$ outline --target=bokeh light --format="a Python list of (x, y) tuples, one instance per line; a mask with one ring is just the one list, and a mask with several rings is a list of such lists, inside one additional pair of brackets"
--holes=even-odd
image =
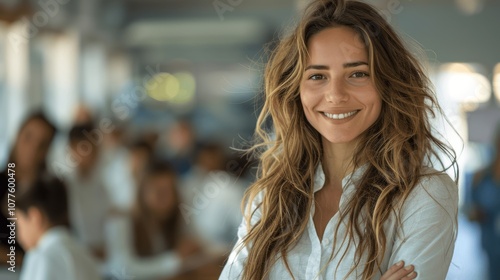
[(488, 101), (491, 95), (491, 86), (490, 82), (486, 77), (486, 76), (478, 72), (474, 65), (461, 63), (450, 63), (448, 64), (443, 64), (440, 69), (440, 73), (437, 81), (444, 94), (448, 95), (450, 99), (463, 104), (467, 110), (472, 110), (476, 108), (478, 104), (484, 103)]
[(172, 74), (164, 72), (155, 75), (148, 81), (146, 86), (148, 95), (152, 98), (158, 101), (171, 103), (177, 105), (185, 105), (190, 103), (194, 100), (196, 88), (196, 82), (194, 76), (188, 72), (179, 72)]

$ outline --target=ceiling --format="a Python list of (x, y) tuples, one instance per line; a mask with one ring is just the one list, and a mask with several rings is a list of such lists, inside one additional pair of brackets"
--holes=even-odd
[[(57, 29), (72, 26), (79, 29), (84, 39), (100, 40), (132, 54), (146, 63), (157, 61), (167, 61), (178, 58), (190, 59), (196, 61), (237, 63), (260, 54), (265, 44), (277, 38), (284, 28), (292, 24), (299, 9), (309, 1), (307, 0), (119, 0), (59, 0), (51, 2), (61, 3), (45, 28)], [(383, 11), (390, 12), (392, 23), (403, 31), (439, 51), (441, 46), (454, 47), (457, 43), (449, 45), (445, 35), (455, 34), (461, 26), (479, 40), (489, 40), (480, 43), (495, 52), (494, 47), (500, 44), (499, 36), (481, 36), (469, 27), (483, 27), (481, 33), (498, 34), (499, 19), (496, 15), (500, 14), (500, 1), (496, 0), (365, 0)], [(33, 14), (44, 9), (40, 4), (45, 1), (33, 0), (0, 0), (0, 18), (12, 20), (13, 15)], [(470, 50), (456, 52), (456, 55), (470, 57)], [(487, 51), (482, 60), (486, 60), (490, 55)], [(432, 22), (433, 26), (426, 26), (425, 22)], [(448, 52), (442, 47), (445, 57)], [(445, 25), (448, 29), (439, 29)], [(460, 41), (460, 35), (454, 41)], [(453, 60), (454, 55), (446, 60)]]

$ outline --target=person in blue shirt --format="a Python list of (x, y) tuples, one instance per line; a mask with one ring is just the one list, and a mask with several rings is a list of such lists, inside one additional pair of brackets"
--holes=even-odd
[(495, 138), (494, 153), (493, 161), (485, 168), (476, 173), (473, 178), (471, 195), (472, 201), (472, 208), (469, 214), (470, 219), (477, 221), (480, 225), (481, 231), (481, 242), (488, 258), (489, 262), (489, 279), (494, 280), (500, 279), (500, 266), (497, 265), (500, 263), (500, 128)]

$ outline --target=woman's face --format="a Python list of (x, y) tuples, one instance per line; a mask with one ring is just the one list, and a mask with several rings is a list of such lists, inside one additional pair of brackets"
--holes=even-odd
[(44, 122), (38, 119), (34, 119), (29, 121), (19, 133), (14, 149), (14, 158), (18, 166), (24, 169), (38, 169), (45, 159), (50, 145), (53, 133), (48, 125)]
[(309, 58), (300, 85), (300, 97), (307, 120), (322, 136), (324, 140), (333, 143), (347, 143), (354, 140), (376, 121), (380, 114), (382, 105), (382, 101), (371, 80), (368, 56), (366, 48), (357, 33), (348, 27), (333, 27), (324, 30), (312, 36), (308, 43)]
[(162, 219), (169, 217), (176, 206), (176, 181), (173, 175), (167, 174), (161, 174), (159, 175), (155, 175), (147, 179), (144, 188), (144, 198), (146, 206), (157, 218)]

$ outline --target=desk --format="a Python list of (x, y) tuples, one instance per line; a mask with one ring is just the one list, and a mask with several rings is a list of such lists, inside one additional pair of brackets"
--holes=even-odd
[(183, 273), (175, 277), (171, 277), (164, 280), (218, 280), (223, 268), (225, 261), (227, 257), (218, 257), (204, 265), (201, 266), (194, 270)]

